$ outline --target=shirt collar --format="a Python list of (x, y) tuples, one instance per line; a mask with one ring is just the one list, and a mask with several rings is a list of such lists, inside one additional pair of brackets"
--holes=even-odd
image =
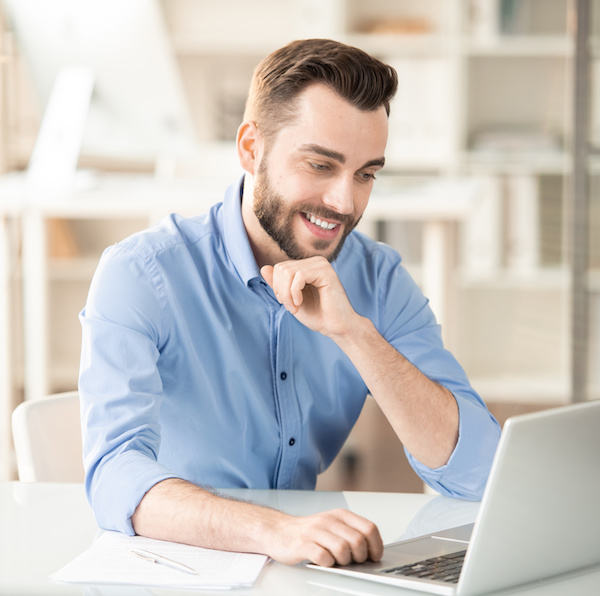
[[(244, 175), (238, 182), (230, 185), (226, 190), (223, 202), (223, 226), (225, 247), (234, 266), (240, 278), (246, 285), (253, 279), (257, 278), (262, 280), (261, 274), (252, 251), (242, 217), (241, 207), (244, 184)], [(351, 233), (346, 240), (345, 244), (337, 259), (331, 264), (339, 275), (344, 264), (353, 253), (349, 246), (352, 242), (353, 233)]]
[(244, 178), (243, 176), (240, 181), (229, 186), (225, 193), (223, 204), (223, 226), (225, 247), (238, 274), (244, 283), (248, 284), (251, 279), (261, 277), (259, 269), (254, 257), (243, 221), (241, 208)]

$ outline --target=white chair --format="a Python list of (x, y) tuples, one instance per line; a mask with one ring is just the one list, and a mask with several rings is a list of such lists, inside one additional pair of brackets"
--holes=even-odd
[(29, 482), (83, 482), (84, 476), (82, 457), (82, 447), (79, 396), (77, 390), (23, 402), (14, 411), (12, 417), (12, 426), (19, 480)]

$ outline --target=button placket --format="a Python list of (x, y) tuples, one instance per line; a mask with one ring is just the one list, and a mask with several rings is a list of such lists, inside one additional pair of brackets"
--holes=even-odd
[(293, 347), (290, 335), (290, 314), (284, 309), (277, 318), (277, 352), (274, 364), (278, 372), (277, 376), (276, 391), (280, 415), (281, 451), (280, 463), (276, 481), (277, 488), (291, 488), (295, 477), (299, 451), (297, 442), (299, 437), (300, 427), (300, 414), (298, 401), (292, 377), (292, 361)]

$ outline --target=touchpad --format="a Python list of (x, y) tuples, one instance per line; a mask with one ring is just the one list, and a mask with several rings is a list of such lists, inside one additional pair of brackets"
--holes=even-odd
[(433, 533), (432, 535), (437, 538), (441, 538), (454, 540), (466, 542), (470, 542), (471, 535), (474, 527), (474, 523), (464, 525)]
[(450, 540), (443, 540), (430, 537), (426, 537), (411, 541), (398, 543), (386, 546), (385, 550), (387, 555), (396, 556), (409, 557), (415, 561), (443, 555), (466, 549), (464, 543)]

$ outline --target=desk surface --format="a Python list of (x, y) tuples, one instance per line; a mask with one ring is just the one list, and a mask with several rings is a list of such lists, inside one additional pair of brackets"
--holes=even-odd
[[(83, 486), (75, 484), (31, 484), (14, 482), (0, 484), (0, 594), (21, 595), (71, 595), (100, 596), (104, 595), (143, 596), (195, 593), (190, 591), (106, 586), (100, 587), (51, 583), (47, 577), (84, 551), (91, 543), (98, 530), (85, 499)], [(473, 521), (477, 512), (478, 504), (429, 495), (355, 492), (334, 493), (320, 492), (234, 490), (230, 494), (300, 515), (337, 507), (346, 507), (374, 521), (380, 528), (383, 539), (387, 542)], [(395, 596), (419, 593), (349, 578), (332, 576), (314, 570), (271, 563), (263, 571), (253, 590), (233, 590), (231, 594), (254, 594), (262, 596), (298, 596), (307, 595), (332, 596), (341, 594)], [(548, 596), (568, 594), (589, 595), (600, 593), (600, 568), (560, 581), (548, 582), (517, 593)]]

